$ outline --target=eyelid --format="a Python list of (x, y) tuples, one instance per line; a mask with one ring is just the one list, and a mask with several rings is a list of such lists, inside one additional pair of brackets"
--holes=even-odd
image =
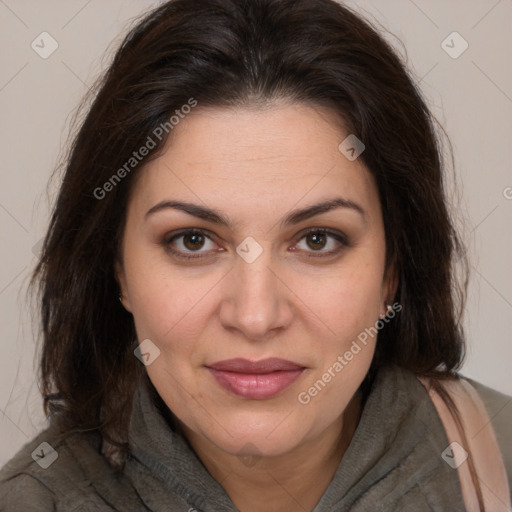
[(327, 236), (337, 241), (340, 247), (327, 251), (305, 251), (306, 257), (319, 258), (327, 258), (337, 256), (342, 250), (350, 245), (347, 236), (342, 232), (323, 227), (310, 227), (298, 234), (298, 239), (297, 243), (299, 242), (310, 233), (319, 233)]
[[(186, 228), (170, 234), (165, 236), (163, 240), (164, 245), (170, 246), (173, 241), (187, 235), (194, 234), (199, 234), (203, 236), (214, 243), (213, 237), (210, 235), (208, 230), (200, 228)], [(182, 251), (173, 249), (169, 249), (173, 254), (177, 254), (179, 258), (182, 257), (191, 259), (195, 258), (197, 259), (205, 257), (206, 253), (205, 251)], [(190, 257), (189, 254), (205, 254), (202, 256), (194, 256)]]
[[(324, 227), (311, 227), (299, 232), (296, 236), (297, 240), (295, 244), (299, 242), (310, 233), (320, 233), (336, 240), (342, 246), (334, 250), (328, 251), (305, 251), (307, 256), (316, 257), (324, 257), (335, 256), (345, 247), (349, 246), (348, 238), (344, 233)], [(173, 241), (189, 234), (199, 234), (215, 243), (208, 230), (201, 228), (186, 228), (165, 236), (163, 240), (164, 245), (170, 246)], [(169, 251), (179, 258), (192, 260), (194, 259), (199, 260), (212, 255), (205, 251), (182, 251), (169, 248)]]
[(343, 232), (336, 230), (332, 230), (328, 228), (324, 227), (311, 227), (307, 228), (299, 233), (298, 236), (300, 236), (299, 240), (310, 233), (320, 233), (325, 234), (347, 245), (348, 245), (348, 238)]

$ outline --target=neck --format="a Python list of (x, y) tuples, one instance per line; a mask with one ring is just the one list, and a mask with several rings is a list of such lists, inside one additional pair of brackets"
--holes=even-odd
[(200, 459), (215, 480), (221, 484), (234, 504), (240, 512), (274, 512), (286, 510), (312, 510), (327, 489), (354, 434), (361, 414), (361, 403), (360, 394), (356, 393), (338, 420), (332, 424), (318, 436), (303, 443), (290, 452), (279, 456), (255, 458), (241, 458), (224, 452), (183, 426), (183, 431)]

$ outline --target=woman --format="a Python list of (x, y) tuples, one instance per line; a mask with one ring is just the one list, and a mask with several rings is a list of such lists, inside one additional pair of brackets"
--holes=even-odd
[(25, 447), (0, 472), (0, 494), (4, 510), (340, 511), (387, 510), (507, 510), (509, 503), (501, 433), (495, 432), (481, 400), (508, 400), (505, 396), (459, 376), (465, 345), (459, 320), (464, 290), (453, 283), (453, 263), (463, 253), (445, 206), (439, 145), (430, 113), (397, 56), (369, 24), (332, 0), (173, 0), (152, 11), (126, 37), (98, 88), (96, 97), (74, 141), (34, 282), (40, 284), (44, 341), (40, 372), (50, 427)]

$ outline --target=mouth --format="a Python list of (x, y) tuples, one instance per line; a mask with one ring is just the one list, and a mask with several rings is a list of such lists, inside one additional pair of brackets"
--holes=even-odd
[(206, 366), (217, 382), (222, 388), (239, 397), (250, 399), (267, 399), (275, 396), (283, 391), (293, 383), (303, 372), (306, 368), (293, 362), (276, 358), (270, 358), (255, 362), (244, 359), (232, 359), (218, 362)]

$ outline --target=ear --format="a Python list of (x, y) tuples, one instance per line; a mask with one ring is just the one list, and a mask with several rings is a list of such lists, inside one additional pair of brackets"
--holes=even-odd
[(398, 284), (398, 271), (394, 262), (389, 265), (385, 271), (383, 279), (382, 288), (382, 292), (381, 296), (383, 300), (383, 304), (381, 304), (381, 310), (383, 311), (383, 315), (387, 313), (386, 308), (386, 304), (392, 304), (394, 298), (397, 290)]
[(127, 311), (131, 312), (131, 308), (127, 286), (126, 281), (126, 277), (123, 264), (118, 258), (114, 265), (115, 278), (119, 286), (120, 292), (120, 301), (123, 306)]

